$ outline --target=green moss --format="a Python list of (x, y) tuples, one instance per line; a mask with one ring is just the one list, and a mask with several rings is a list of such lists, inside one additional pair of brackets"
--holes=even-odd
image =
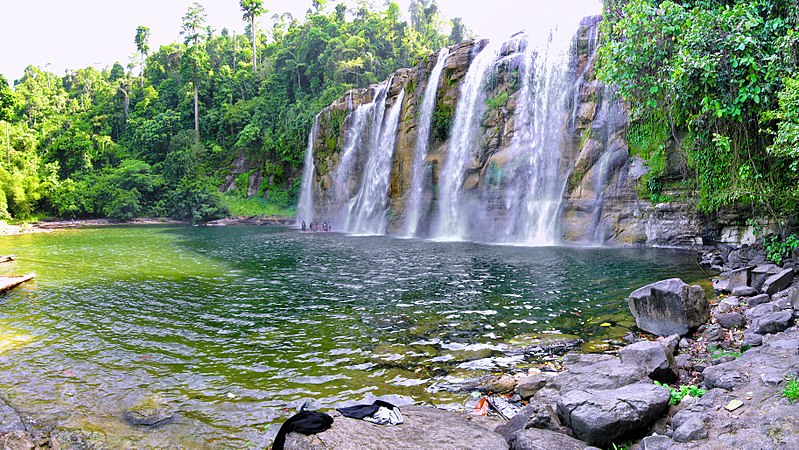
[(507, 106), (508, 101), (510, 96), (507, 91), (503, 91), (498, 94), (491, 97), (486, 100), (486, 105), (489, 111), (495, 110), (495, 109)]
[(448, 139), (453, 119), (454, 109), (451, 105), (443, 103), (439, 103), (434, 111), (434, 118), (433, 137), (436, 142), (443, 142)]

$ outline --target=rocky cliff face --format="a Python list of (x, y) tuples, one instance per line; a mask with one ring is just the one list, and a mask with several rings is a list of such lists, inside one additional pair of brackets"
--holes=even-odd
[[(525, 84), (524, 76), (538, 76), (539, 66), (524, 66), (528, 54), (540, 59), (542, 55), (526, 51), (529, 44), (524, 35), (517, 35), (497, 48), (494, 63), (483, 79), (475, 137), (459, 182), (459, 200), (478, 213), (463, 216), (463, 220), (470, 233), (462, 237), (476, 240), (524, 243), (524, 228), (517, 225), (525, 207), (516, 205), (532, 194), (522, 191), (530, 182), (531, 173), (546, 163), (538, 156), (528, 163), (532, 148), (548, 139), (547, 152), (558, 154), (548, 170), (556, 174), (544, 181), (555, 186), (559, 195), (551, 228), (556, 243), (562, 241), (590, 244), (672, 246), (693, 246), (724, 234), (731, 241), (736, 234), (744, 237), (747, 230), (722, 230), (723, 223), (698, 216), (689, 205), (674, 203), (654, 205), (637, 194), (639, 179), (649, 170), (642, 160), (630, 156), (627, 143), (628, 111), (624, 104), (614, 97), (613, 92), (596, 79), (596, 39), (600, 17), (585, 18), (574, 36), (564, 75), (569, 81), (561, 94), (557, 134), (526, 135), (528, 126), (540, 126), (544, 105), (541, 85)], [(419, 137), (421, 105), (437, 56), (431, 55), (414, 68), (400, 70), (382, 84), (351, 91), (319, 114), (319, 125), (312, 136), (314, 157), (313, 200), (314, 220), (332, 220), (337, 230), (353, 231), (348, 214), (370, 200), (364, 194), (365, 187), (375, 176), (367, 147), (380, 148), (381, 132), (387, 125), (368, 126), (368, 120), (385, 120), (397, 101), (401, 102), (388, 178), (388, 198), (367, 221), (385, 221), (384, 231), (390, 234), (404, 234), (413, 176), (424, 177), (417, 237), (435, 237), (442, 184), (452, 144), (456, 112), (464, 96), (465, 80), (477, 56), (490, 44), (484, 40), (472, 40), (451, 48), (438, 84), (427, 153), (420, 173), (415, 172), (413, 162)], [(550, 186), (535, 185), (537, 190), (549, 190)], [(536, 198), (528, 204), (545, 203)]]

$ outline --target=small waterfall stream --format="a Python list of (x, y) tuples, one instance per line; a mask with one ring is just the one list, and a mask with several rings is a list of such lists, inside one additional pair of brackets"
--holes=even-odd
[(438, 220), (434, 237), (443, 240), (458, 240), (466, 238), (467, 228), (464, 223), (465, 209), (460, 197), (462, 190), (466, 167), (470, 160), (472, 152), (479, 143), (478, 137), (481, 116), (486, 107), (485, 100), (484, 81), (493, 68), (501, 47), (501, 43), (489, 43), (475, 58), (468, 70), (461, 89), (461, 97), (457, 104), (447, 157), (442, 170), (439, 195)]
[(431, 73), (425, 90), (421, 109), (419, 113), (418, 124), (418, 135), (413, 157), (412, 174), (412, 179), (407, 206), (404, 227), (404, 235), (410, 237), (416, 237), (421, 214), (425, 175), (424, 163), (429, 151), (430, 139), (433, 117), (438, 89), (445, 63), (449, 54), (449, 49), (445, 47), (439, 52), (437, 61)]
[(300, 194), (297, 211), (296, 222), (298, 226), (304, 221), (308, 224), (314, 220), (315, 212), (315, 204), (313, 196), (313, 181), (315, 169), (314, 164), (314, 139), (319, 130), (319, 115), (317, 115), (308, 138), (308, 142), (305, 155)]
[(568, 74), (573, 44), (574, 27), (556, 26), (555, 29), (528, 33), (521, 74), (522, 83), (518, 98), (515, 133), (511, 145), (511, 151), (519, 163), (509, 177), (508, 187), (505, 191), (505, 206), (509, 212), (509, 222), (501, 229), (499, 239), (504, 242), (531, 245), (551, 245), (557, 241), (557, 220), (567, 174), (560, 164), (563, 151), (564, 130), (569, 114), (568, 103), (574, 82)]
[(388, 191), (392, 159), (396, 143), (397, 131), (404, 98), (404, 88), (400, 92), (384, 121), (383, 118), (388, 87), (392, 84), (390, 80), (388, 85), (381, 93), (381, 98), (375, 99), (378, 104), (382, 103), (381, 113), (376, 115), (372, 128), (373, 134), (368, 150), (368, 159), (361, 181), (361, 185), (358, 195), (351, 200), (345, 227), (346, 231), (359, 234), (385, 234), (387, 223), (387, 215)]

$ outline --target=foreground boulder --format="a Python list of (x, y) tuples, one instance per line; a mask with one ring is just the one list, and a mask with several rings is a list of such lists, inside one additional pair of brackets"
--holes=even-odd
[(706, 294), (700, 286), (696, 285), (691, 286), (676, 277), (654, 283), (643, 287), (633, 292), (628, 299), (629, 307), (636, 320), (637, 326), (641, 329), (660, 336), (668, 336), (673, 334), (686, 335), (692, 330), (707, 322), (710, 317), (710, 307)]
[(400, 450), (420, 449), (424, 448), (448, 450), (470, 448), (490, 450), (500, 450), (509, 449), (508, 444), (502, 436), (492, 431), (498, 423), (492, 421), (488, 423), (484, 417), (459, 414), (436, 409), (418, 406), (405, 406), (401, 408), (405, 423), (395, 426), (385, 426), (377, 425), (361, 420), (346, 418), (336, 411), (330, 413), (334, 420), (331, 428), (322, 433), (308, 436), (291, 432), (286, 438), (285, 449), (370, 449), (387, 448)]
[(551, 450), (555, 449), (562, 450), (582, 450), (588, 447), (586, 443), (562, 433), (541, 429), (530, 428), (518, 431), (511, 436), (508, 441), (512, 449), (517, 450)]
[(651, 379), (671, 384), (678, 379), (678, 368), (673, 356), (664, 346), (657, 342), (640, 341), (623, 348), (619, 351), (619, 358), (623, 364), (631, 364), (642, 368)]
[(636, 383), (616, 389), (608, 390), (576, 390), (566, 393), (557, 401), (557, 413), (562, 422), (573, 431), (574, 436), (592, 445), (601, 446), (608, 445), (619, 437), (642, 429), (660, 417), (668, 407), (670, 394), (668, 389), (649, 383)]

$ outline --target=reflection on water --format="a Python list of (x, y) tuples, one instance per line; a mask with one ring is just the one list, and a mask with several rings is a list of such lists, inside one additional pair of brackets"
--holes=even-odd
[[(515, 336), (545, 332), (578, 334), (593, 342), (612, 342), (625, 332), (631, 321), (624, 298), (639, 285), (675, 275), (694, 283), (702, 278), (691, 254), (650, 250), (506, 247), (327, 234), (302, 234), (290, 229), (259, 227), (200, 228), (194, 227), (116, 227), (0, 238), (0, 254), (16, 254), (19, 260), (2, 271), (37, 272), (37, 281), (0, 299), (0, 392), (19, 408), (79, 427), (113, 434), (119, 445), (164, 445), (171, 442), (186, 447), (265, 445), (267, 425), (280, 421), (308, 400), (321, 408), (370, 395), (399, 394), (437, 405), (462, 405), (465, 396), (435, 389), (438, 383), (524, 363), (521, 357), (503, 353)], [(179, 411), (176, 422), (154, 431), (131, 428), (120, 419), (124, 409), (153, 393)]]

